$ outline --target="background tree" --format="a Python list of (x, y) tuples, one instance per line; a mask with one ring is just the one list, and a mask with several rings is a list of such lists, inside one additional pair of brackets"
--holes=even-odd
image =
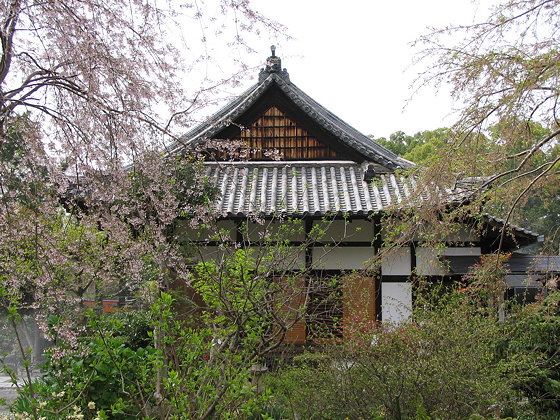
[[(522, 227), (530, 229), (544, 236), (548, 252), (555, 252), (560, 244), (560, 237), (558, 233), (558, 227), (560, 223), (560, 197), (557, 184), (552, 181), (548, 184), (534, 190), (529, 194), (524, 195), (520, 201), (517, 209), (511, 216), (510, 221)], [(411, 136), (401, 131), (392, 134), (389, 139), (375, 137), (375, 141), (402, 157), (413, 162), (422, 167), (428, 167), (439, 164), (441, 150), (445, 148), (448, 142), (455, 141), (452, 137), (454, 133), (450, 128), (438, 128), (440, 129), (422, 131)], [(488, 136), (479, 136), (479, 143), (487, 152), (495, 148), (508, 147), (512, 154), (522, 152), (528, 145), (528, 141), (532, 144), (539, 139), (551, 134), (550, 130), (537, 123), (533, 123), (532, 134), (530, 138), (520, 138), (506, 145), (500, 137), (501, 125), (498, 124), (489, 128)], [(553, 160), (558, 156), (559, 148), (558, 143), (535, 152), (534, 158), (527, 165), (527, 170), (535, 170), (546, 162)], [(507, 217), (510, 209), (505, 202), (496, 201), (493, 207), (488, 206), (485, 210), (495, 216), (503, 218)], [(519, 162), (513, 160), (508, 163), (509, 170), (514, 169)]]
[[(67, 299), (82, 298), (86, 286), (96, 282), (100, 291), (110, 280), (121, 279), (122, 283), (137, 283), (142, 274), (140, 255), (150, 256), (160, 268), (179, 259), (180, 251), (169, 244), (166, 234), (176, 217), (201, 204), (199, 192), (205, 191), (203, 178), (197, 174), (192, 159), (187, 157), (171, 162), (160, 151), (192, 122), (191, 111), (206, 103), (211, 87), (223, 82), (203, 73), (200, 85), (187, 90), (183, 81), (187, 69), (190, 79), (196, 79), (196, 63), (209, 60), (204, 47), (219, 42), (245, 49), (244, 35), (261, 29), (278, 30), (279, 26), (250, 9), (247, 2), (218, 2), (200, 7), (195, 3), (112, 1), (76, 1), (38, 2), (30, 0), (10, 0), (0, 7), (0, 39), (2, 47), (0, 58), (0, 245), (5, 263), (2, 268), (3, 285), (10, 285), (11, 300), (18, 308), (20, 304), (39, 306), (39, 291), (49, 287), (57, 293), (74, 292)], [(199, 30), (206, 39), (189, 47), (180, 43)], [(203, 34), (212, 27), (215, 35), (223, 28), (223, 38)], [(230, 26), (237, 35), (233, 44), (225, 26)], [(134, 165), (132, 172), (124, 171), (124, 163)], [(80, 287), (65, 287), (62, 278)], [(67, 300), (52, 297), (53, 303)], [(190, 20), (195, 25), (183, 25)]]
[[(297, 260), (306, 244), (295, 247), (269, 233), (265, 221), (254, 220), (262, 229), (256, 252), (248, 239), (243, 249), (216, 230), (211, 234), (225, 258), (203, 261), (192, 274), (186, 256), (207, 254), (206, 246), (181, 236), (181, 229), (215, 228), (217, 216), (207, 212), (213, 191), (197, 154), (166, 155), (165, 146), (192, 121), (191, 112), (206, 103), (207, 89), (220, 81), (207, 80), (194, 92), (185, 92), (179, 76), (202, 56), (186, 64), (178, 47), (169, 43), (189, 14), (204, 28), (209, 21), (223, 19), (191, 4), (184, 11), (171, 2), (41, 2), (13, 0), (3, 10), (0, 107), (0, 185), (3, 189), (0, 212), (1, 304), (16, 328), (22, 314), (37, 309), (41, 326), (57, 346), (49, 352), (48, 374), (41, 383), (33, 383), (27, 371), (27, 393), (23, 393), (17, 410), (59, 419), (75, 403), (83, 413), (93, 414), (89, 401), (113, 416), (142, 412), (166, 418), (184, 412), (191, 418), (239, 414), (240, 407), (250, 400), (254, 390), (246, 387), (250, 366), (281, 342), (288, 328), (303, 317), (308, 287), (284, 261)], [(145, 306), (156, 305), (150, 320), (152, 349), (141, 351), (111, 336), (120, 329), (105, 328), (90, 316), (90, 324), (83, 324), (82, 298), (94, 296), (95, 300), (133, 290)], [(236, 45), (243, 46), (243, 31), (279, 28), (248, 8), (247, 2), (218, 2), (225, 19), (233, 19)], [(175, 306), (167, 293), (173, 281), (199, 293), (182, 307)], [(111, 392), (97, 392), (104, 380)], [(175, 322), (193, 317), (197, 320), (186, 325)], [(126, 366), (145, 366), (139, 372)], [(33, 395), (44, 396), (43, 405)], [(283, 282), (270, 282), (276, 275)]]
[[(195, 156), (166, 157), (165, 146), (179, 137), (193, 120), (193, 111), (208, 103), (209, 96), (224, 80), (199, 69), (211, 59), (205, 49), (222, 42), (229, 50), (246, 49), (245, 36), (260, 30), (279, 31), (280, 26), (253, 11), (245, 1), (218, 1), (213, 3), (158, 1), (60, 1), (8, 0), (0, 8), (0, 307), (15, 327), (25, 313), (35, 311), (42, 327), (58, 345), (76, 347), (83, 328), (76, 327), (82, 298), (93, 291), (99, 300), (106, 294), (135, 289), (152, 298), (172, 277), (185, 276), (184, 248), (169, 235), (177, 218), (199, 211), (211, 194)], [(188, 90), (184, 82), (187, 77), (191, 82)], [(237, 62), (239, 72), (245, 67)]]
[(402, 131), (398, 131), (390, 135), (389, 139), (383, 138), (373, 138), (374, 141), (387, 148), (396, 154), (419, 165), (424, 165), (429, 163), (431, 158), (437, 154), (437, 150), (441, 149), (446, 144), (451, 131), (447, 128), (439, 128), (435, 130), (429, 130), (418, 132), (412, 136), (408, 135)]
[[(459, 185), (460, 179), (475, 177), (483, 181), (478, 184), (462, 185), (461, 193), (478, 214), (481, 208), (503, 207), (506, 221), (510, 221), (521, 204), (534, 190), (549, 189), (548, 194), (557, 197), (560, 186), (558, 185), (559, 155), (550, 152), (556, 145), (560, 131), (558, 127), (559, 69), (559, 32), (560, 2), (555, 0), (502, 1), (493, 8), (485, 22), (466, 26), (453, 26), (434, 31), (420, 38), (416, 44), (422, 48), (417, 58), (427, 68), (418, 78), (418, 85), (447, 83), (460, 107), (459, 120), (453, 127), (451, 140), (438, 150), (431, 168), (421, 173), (427, 185)], [(485, 140), (491, 136), (495, 139), (490, 148)], [(539, 123), (545, 130), (536, 129)]]

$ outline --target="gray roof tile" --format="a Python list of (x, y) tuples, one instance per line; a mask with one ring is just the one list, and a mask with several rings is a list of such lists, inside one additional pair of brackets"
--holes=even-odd
[(380, 174), (374, 182), (368, 183), (363, 180), (364, 175), (362, 166), (350, 161), (304, 161), (300, 162), (257, 162), (207, 163), (207, 176), (213, 179), (219, 191), (219, 195), (214, 204), (214, 211), (222, 217), (245, 216), (258, 213), (267, 216), (282, 214), (293, 215), (321, 215), (337, 213), (363, 215), (383, 210), (393, 203), (397, 203), (407, 197), (410, 190), (406, 180), (402, 178), (397, 179), (394, 174)]
[[(277, 162), (251, 161), (247, 162), (232, 162), (206, 163), (207, 169), (206, 175), (213, 180), (219, 191), (219, 195), (213, 205), (213, 210), (219, 217), (243, 217), (259, 214), (266, 217), (276, 216), (281, 214), (292, 216), (320, 216), (332, 214), (365, 215), (386, 210), (391, 206), (397, 205), (407, 199), (418, 187), (413, 179), (390, 173), (378, 174), (370, 184), (364, 181), (364, 166), (351, 161), (311, 161)], [(533, 241), (537, 239), (538, 234), (510, 224), (510, 228), (517, 234), (525, 236)], [(505, 221), (485, 214), (484, 219), (491, 226), (504, 227)], [(460, 190), (447, 191), (450, 201), (456, 200), (460, 201), (464, 197)], [(421, 198), (428, 200), (427, 196)]]

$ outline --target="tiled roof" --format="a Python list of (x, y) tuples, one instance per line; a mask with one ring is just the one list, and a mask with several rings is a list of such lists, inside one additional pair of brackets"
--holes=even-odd
[[(524, 234), (528, 236), (532, 236), (538, 239), (539, 242), (543, 242), (544, 238), (543, 236), (528, 229), (509, 223), (508, 227), (514, 231), (519, 234)], [(506, 225), (506, 221), (498, 217), (487, 214), (483, 214), (482, 219), (491, 226), (498, 227), (496, 228), (502, 229)]]
[[(319, 216), (331, 214), (366, 215), (384, 210), (404, 207), (400, 203), (410, 197), (416, 186), (414, 178), (401, 176), (398, 170), (412, 168), (415, 164), (398, 156), (350, 126), (311, 98), (291, 82), (286, 71), (282, 70), (280, 61), (273, 49), (267, 65), (259, 76), (259, 81), (211, 117), (208, 123), (197, 126), (168, 148), (168, 153), (173, 153), (202, 144), (207, 140), (217, 138), (224, 129), (251, 111), (267, 93), (275, 95), (279, 93), (283, 101), (288, 100), (314, 125), (358, 153), (352, 156), (360, 161), (275, 161), (219, 162), (207, 163), (207, 176), (213, 179), (220, 192), (213, 206), (213, 212), (222, 217), (242, 217), (258, 214), (268, 217), (278, 215)], [(420, 194), (415, 198), (435, 205), (434, 200), (460, 204), (472, 194), (473, 180), (468, 180), (451, 188), (436, 188), (432, 191)], [(537, 234), (511, 225), (512, 230), (531, 241), (535, 241)], [(491, 226), (504, 226), (505, 221), (486, 215), (486, 222)]]
[[(351, 161), (311, 161), (289, 162), (250, 162), (217, 162), (207, 163), (206, 175), (218, 188), (219, 194), (213, 205), (213, 210), (219, 217), (244, 217), (257, 214), (267, 217), (280, 215), (317, 216), (337, 214), (366, 215), (392, 208), (400, 208), (399, 203), (410, 197), (417, 187), (414, 178), (392, 173), (377, 173), (371, 182), (363, 181), (367, 163), (359, 165)], [(531, 231), (511, 224), (510, 229), (529, 243), (536, 241), (539, 235)], [(448, 190), (439, 192), (449, 198), (445, 202), (460, 201), (465, 198), (466, 191)], [(506, 222), (495, 217), (485, 214), (483, 219), (491, 226), (502, 228)], [(420, 194), (421, 199), (430, 200), (425, 194)]]
[(339, 139), (344, 143), (364, 156), (364, 160), (370, 160), (384, 166), (390, 170), (405, 169), (412, 167), (413, 163), (400, 157), (376, 143), (372, 139), (361, 133), (343, 121), (314, 100), (287, 79), (276, 73), (271, 73), (263, 80), (252, 86), (236, 99), (209, 118), (209, 123), (199, 125), (185, 135), (182, 141), (176, 143), (169, 148), (169, 152), (172, 153), (185, 147), (191, 147), (215, 136), (223, 129), (242, 115), (273, 85), (278, 86), (299, 108), (304, 113), (324, 129)]
[(252, 214), (260, 214), (267, 216), (283, 214), (290, 215), (316, 215), (335, 214), (364, 215), (380, 211), (401, 201), (408, 196), (412, 185), (402, 177), (391, 173), (378, 174), (373, 182), (364, 182), (364, 167), (350, 161), (321, 161), (317, 162), (267, 162), (207, 163), (207, 176), (214, 181), (220, 192), (219, 196), (214, 205), (214, 211), (222, 217), (245, 216)]

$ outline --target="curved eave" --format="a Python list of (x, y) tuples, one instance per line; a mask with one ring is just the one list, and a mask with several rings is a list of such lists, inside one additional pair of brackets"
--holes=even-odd
[(414, 166), (414, 163), (402, 158), (380, 145), (345, 122), (311, 98), (294, 84), (288, 83), (279, 78), (278, 84), (284, 93), (310, 117), (326, 130), (341, 140), (350, 147), (358, 151), (371, 160), (394, 170), (403, 169), (408, 169)]
[(522, 245), (520, 246), (528, 245), (543, 241), (544, 237), (532, 231), (515, 225), (509, 224), (506, 226), (506, 221), (497, 217), (488, 214), (484, 214), (483, 219), (489, 226), (500, 231), (505, 228), (507, 228), (511, 233), (506, 236), (506, 240), (510, 241), (513, 240), (513, 245)]

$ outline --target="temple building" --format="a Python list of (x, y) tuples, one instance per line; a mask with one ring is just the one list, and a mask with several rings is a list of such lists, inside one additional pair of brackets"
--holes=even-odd
[[(497, 238), (504, 221), (488, 216), (484, 218), (487, 228), (484, 232), (473, 232), (467, 229), (454, 235), (442, 250), (420, 245), (413, 241), (395, 251), (377, 269), (369, 269), (372, 260), (382, 247), (383, 214), (398, 208), (417, 187), (413, 179), (401, 175), (415, 164), (396, 155), (346, 123), (310, 97), (294, 84), (272, 47), (272, 52), (256, 83), (211, 117), (208, 122), (193, 129), (183, 140), (172, 147), (172, 152), (200, 145), (212, 139), (237, 145), (232, 156), (219, 148), (209, 150), (205, 173), (217, 185), (218, 196), (210, 210), (219, 217), (219, 222), (230, 235), (230, 239), (244, 246), (261, 247), (259, 222), (272, 224), (287, 219), (301, 221), (302, 230), (294, 231), (289, 241), (305, 248), (290, 260), (290, 269), (299, 270), (311, 278), (359, 277), (353, 287), (342, 287), (337, 295), (329, 291), (313, 290), (305, 305), (310, 316), (297, 321), (286, 334), (285, 341), (298, 344), (306, 343), (314, 333), (314, 312), (324, 311), (323, 320), (333, 334), (343, 336), (346, 330), (337, 326), (337, 320), (348, 318), (350, 307), (372, 321), (400, 322), (411, 314), (414, 293), (410, 276), (423, 276), (450, 281), (461, 278), (466, 270), (466, 263), (497, 249)], [(538, 235), (520, 228), (512, 227), (512, 238), (504, 246), (512, 251), (517, 246), (537, 242)], [(200, 258), (220, 258), (219, 245), (203, 237), (207, 251)], [(315, 237), (318, 227), (325, 227), (321, 236)], [(443, 257), (450, 261), (447, 267), (440, 264)], [(352, 321), (344, 319), (345, 326)]]

